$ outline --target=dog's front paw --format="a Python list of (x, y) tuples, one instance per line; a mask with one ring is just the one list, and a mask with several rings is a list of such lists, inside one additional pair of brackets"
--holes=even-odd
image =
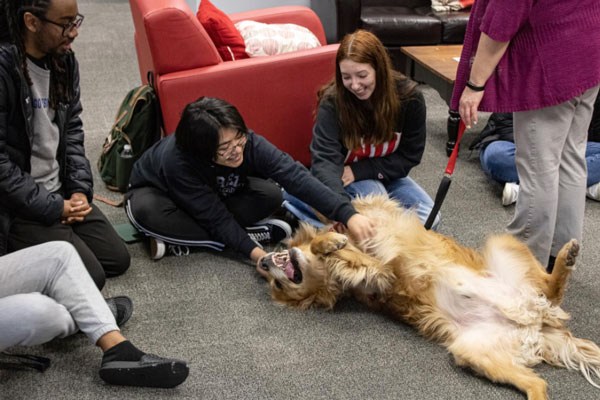
[(334, 232), (328, 232), (317, 236), (312, 240), (311, 245), (311, 252), (314, 254), (321, 254), (326, 255), (345, 247), (349, 239), (344, 235)]

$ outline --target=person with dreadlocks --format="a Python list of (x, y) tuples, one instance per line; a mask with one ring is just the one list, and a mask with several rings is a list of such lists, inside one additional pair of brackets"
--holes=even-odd
[[(0, 351), (18, 345), (36, 345), (82, 330), (103, 352), (99, 376), (109, 384), (158, 387), (165, 388), (177, 386), (188, 377), (188, 367), (185, 361), (164, 358), (142, 352), (121, 334), (118, 326), (128, 320), (132, 310), (131, 301), (125, 296), (104, 300), (98, 289), (104, 285), (105, 275), (119, 275), (128, 268), (130, 259), (126, 248), (104, 215), (89, 204), (92, 200), (92, 173), (84, 152), (79, 91), (78, 65), (70, 47), (84, 18), (79, 14), (76, 0), (0, 0), (0, 327)], [(27, 356), (34, 366), (43, 370), (49, 361), (39, 357)], [(0, 368), (7, 366), (0, 361)]]
[(81, 112), (78, 64), (70, 47), (83, 21), (83, 16), (79, 14), (76, 0), (1, 0), (0, 58), (0, 255), (52, 240), (66, 240), (74, 245), (99, 290), (104, 286), (106, 276), (115, 276), (123, 273), (129, 268), (130, 258), (127, 249), (102, 212), (91, 204), (93, 195), (93, 179), (89, 161), (85, 157)]

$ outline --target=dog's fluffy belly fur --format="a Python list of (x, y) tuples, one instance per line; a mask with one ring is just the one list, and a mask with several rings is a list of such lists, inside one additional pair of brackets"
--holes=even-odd
[[(569, 317), (560, 307), (567, 279), (574, 265), (579, 248), (575, 240), (568, 243), (559, 253), (552, 275), (547, 274), (525, 245), (508, 235), (491, 237), (480, 252), (457, 245), (452, 239), (423, 228), (416, 216), (403, 210), (393, 201), (378, 197), (370, 197), (353, 202), (358, 211), (374, 220), (377, 226), (376, 236), (367, 243), (354, 244), (343, 235), (328, 231), (319, 232), (304, 225), (290, 241), (289, 259), (266, 256), (262, 267), (268, 270), (273, 299), (284, 304), (304, 308), (315, 306), (333, 307), (338, 299), (345, 295), (352, 295), (376, 310), (381, 310), (414, 326), (426, 337), (437, 340), (451, 352), (459, 365), (467, 366), (495, 381), (512, 384), (527, 393), (529, 399), (547, 399), (546, 383), (529, 368), (542, 361), (571, 369), (579, 369), (590, 383), (600, 376), (600, 350), (593, 342), (573, 337), (564, 324)], [(292, 282), (288, 277), (293, 275), (295, 279), (301, 276), (301, 282)], [(278, 265), (274, 260), (287, 260)]]

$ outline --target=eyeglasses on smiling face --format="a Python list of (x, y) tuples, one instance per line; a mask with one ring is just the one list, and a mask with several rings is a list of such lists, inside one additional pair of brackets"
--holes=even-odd
[(53, 21), (46, 18), (44, 16), (36, 15), (39, 19), (43, 21), (57, 26), (62, 27), (62, 36), (65, 37), (69, 34), (75, 29), (79, 29), (83, 22), (84, 18), (83, 14), (77, 14), (73, 19), (73, 20), (69, 22), (64, 24)]
[(245, 146), (248, 139), (248, 135), (244, 134), (243, 136), (236, 140), (232, 140), (228, 142), (219, 145), (217, 149), (217, 154), (221, 156), (225, 156), (231, 154), (234, 148), (239, 147), (243, 150)]

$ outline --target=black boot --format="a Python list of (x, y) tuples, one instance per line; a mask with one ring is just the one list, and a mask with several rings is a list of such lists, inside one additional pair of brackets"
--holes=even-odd
[(557, 257), (551, 256), (550, 256), (548, 261), (546, 269), (549, 274), (551, 274), (553, 270), (555, 264), (556, 258)]

